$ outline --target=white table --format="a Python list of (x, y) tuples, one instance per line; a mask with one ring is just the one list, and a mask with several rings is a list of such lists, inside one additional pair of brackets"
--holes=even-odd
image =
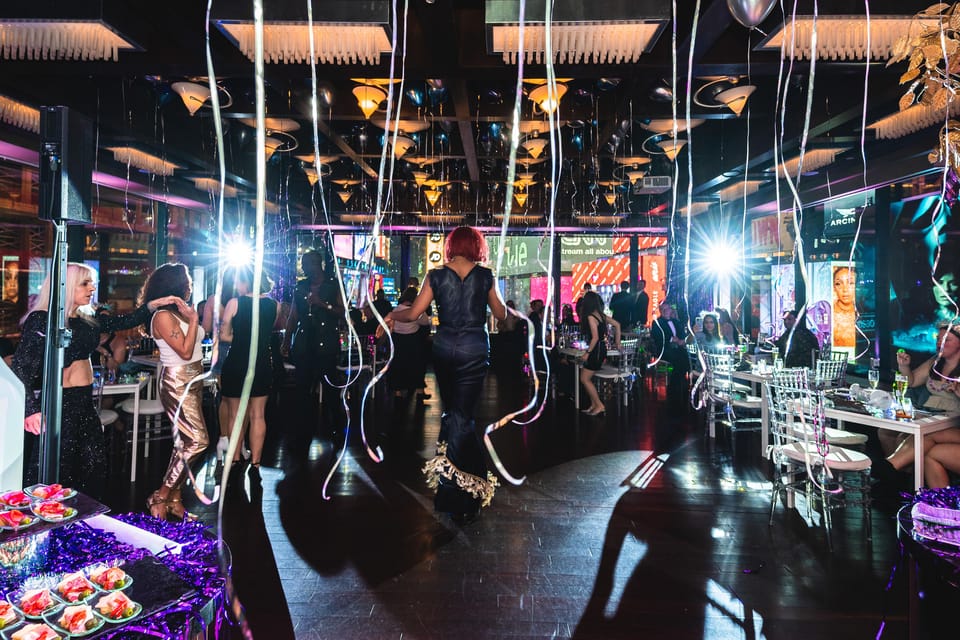
[(566, 356), (571, 359), (574, 366), (574, 375), (573, 388), (575, 408), (580, 409), (580, 387), (579, 378), (582, 365), (582, 361), (587, 352), (584, 350), (571, 347), (563, 347), (558, 350), (561, 355)]
[(912, 420), (901, 420), (878, 417), (868, 414), (850, 410), (833, 407), (825, 407), (824, 416), (838, 421), (838, 427), (843, 429), (843, 423), (847, 422), (875, 427), (912, 435), (914, 442), (914, 490), (922, 487), (924, 482), (923, 469), (924, 454), (923, 439), (925, 435), (960, 426), (960, 413), (945, 413), (927, 414), (918, 409), (922, 416)]
[(137, 459), (137, 448), (139, 428), (140, 398), (140, 392), (146, 385), (148, 379), (143, 379), (133, 383), (123, 383), (105, 384), (100, 392), (102, 396), (127, 395), (132, 395), (134, 399), (132, 434), (131, 477), (131, 482), (135, 481), (136, 477)]
[(766, 457), (769, 444), (769, 410), (767, 398), (767, 391), (765, 383), (771, 379), (773, 373), (766, 373), (762, 374), (753, 369), (745, 371), (734, 371), (731, 378), (744, 381), (749, 382), (755, 387), (759, 385), (760, 389), (759, 393), (761, 398), (761, 456)]

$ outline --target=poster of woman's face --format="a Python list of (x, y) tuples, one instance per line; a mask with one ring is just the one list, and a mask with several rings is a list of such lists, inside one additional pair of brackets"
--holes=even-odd
[(832, 340), (834, 348), (840, 350), (847, 349), (854, 350), (856, 346), (856, 271), (850, 266), (833, 266), (833, 287)]
[(19, 303), (19, 275), (20, 269), (18, 256), (3, 256), (2, 273), (2, 300), (14, 304)]

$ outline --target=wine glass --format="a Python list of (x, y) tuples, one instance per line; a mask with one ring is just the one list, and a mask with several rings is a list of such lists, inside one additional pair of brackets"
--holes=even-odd
[(869, 383), (872, 389), (876, 389), (878, 385), (879, 381), (879, 369), (870, 369), (868, 373), (868, 377)]

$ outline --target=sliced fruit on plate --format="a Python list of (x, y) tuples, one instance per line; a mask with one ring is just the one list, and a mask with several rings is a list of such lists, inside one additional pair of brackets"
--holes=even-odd
[(23, 526), (27, 526), (33, 522), (33, 518), (27, 515), (23, 511), (17, 510), (10, 510), (8, 511), (0, 511), (0, 526), (15, 528)]
[(22, 491), (12, 491), (0, 494), (0, 502), (12, 507), (20, 507), (29, 506), (31, 502), (31, 499), (29, 495)]
[(9, 602), (0, 599), (0, 629), (2, 629), (17, 621), (19, 617), (15, 609)]
[(38, 515), (44, 518), (52, 520), (62, 520), (70, 516), (75, 510), (62, 504), (63, 503), (52, 501), (47, 501), (34, 506), (33, 510)]
[(58, 500), (70, 497), (75, 493), (72, 489), (66, 488), (57, 483), (49, 485), (38, 485), (31, 489), (32, 495), (43, 500)]

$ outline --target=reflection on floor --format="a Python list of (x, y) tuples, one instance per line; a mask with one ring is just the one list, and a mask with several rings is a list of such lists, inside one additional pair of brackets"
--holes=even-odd
[[(567, 397), (549, 398), (543, 416), (532, 425), (509, 425), (493, 436), (510, 472), (529, 477), (522, 486), (501, 486), (492, 504), (475, 522), (459, 527), (435, 513), (419, 468), (432, 453), (439, 426), (439, 397), (434, 389), (425, 405), (379, 393), (365, 426), (387, 456), (381, 465), (370, 460), (353, 431), (341, 466), (329, 485), (330, 500), (323, 500), (320, 490), (337, 450), (331, 441), (316, 440), (311, 472), (285, 481), (280, 470), (263, 467), (261, 482), (227, 493), (223, 533), (233, 552), (235, 582), (256, 638), (406, 638), (873, 638), (886, 620), (885, 638), (906, 637), (906, 579), (899, 577), (888, 595), (883, 590), (898, 555), (892, 515), (876, 511), (872, 547), (866, 542), (859, 511), (835, 514), (835, 553), (829, 554), (821, 527), (807, 522), (800, 511), (779, 509), (768, 527), (770, 485), (757, 434), (705, 439), (701, 417), (684, 407), (671, 406), (647, 390), (621, 416), (610, 410), (601, 420), (581, 415)], [(479, 415), (484, 423), (523, 403), (530, 387), (523, 381), (490, 375)], [(159, 477), (165, 457), (160, 449), (153, 452), (135, 489), (114, 497), (118, 508), (138, 508)], [(289, 422), (283, 394), (267, 415), (271, 435), (265, 465), (284, 459), (278, 436)], [(211, 510), (202, 517), (215, 523)]]

